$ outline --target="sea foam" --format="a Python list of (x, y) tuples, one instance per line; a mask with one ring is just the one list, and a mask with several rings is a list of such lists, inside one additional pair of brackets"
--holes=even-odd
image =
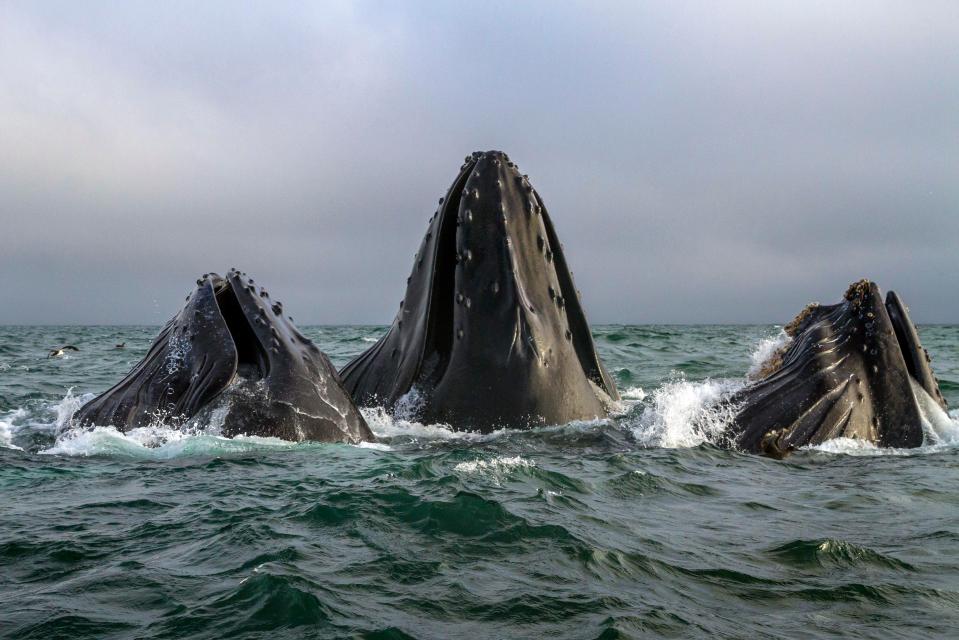
[(632, 429), (634, 436), (642, 445), (652, 447), (683, 448), (718, 442), (734, 417), (736, 408), (725, 400), (745, 384), (740, 380), (707, 380), (699, 382), (691, 382), (680, 376), (652, 392), (651, 401)]
[(135, 429), (122, 433), (111, 427), (97, 427), (90, 429), (81, 429), (69, 431), (60, 436), (52, 447), (38, 452), (43, 455), (89, 456), (98, 455), (112, 455), (144, 459), (163, 460), (187, 456), (216, 456), (243, 453), (258, 450), (273, 450), (294, 447), (296, 443), (274, 438), (247, 436), (226, 437), (186, 432), (170, 427), (154, 426)]
[(498, 485), (509, 478), (512, 474), (528, 470), (536, 466), (535, 461), (518, 456), (499, 456), (489, 459), (480, 459), (458, 463), (453, 468), (453, 472), (461, 475), (482, 477)]

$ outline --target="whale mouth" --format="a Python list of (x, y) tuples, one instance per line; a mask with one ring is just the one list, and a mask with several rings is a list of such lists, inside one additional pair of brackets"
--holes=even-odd
[(889, 319), (894, 331), (899, 350), (905, 362), (906, 368), (911, 377), (918, 380), (921, 376), (918, 369), (918, 364), (912, 356), (917, 349), (916, 344), (912, 337), (912, 327), (907, 327), (904, 318), (898, 314), (890, 302), (891, 292), (890, 292), (885, 303), (886, 308)]
[[(539, 196), (507, 155), (500, 151), (477, 151), (466, 157), (458, 175), (441, 201), (435, 233), (435, 247), (420, 379), (428, 387), (442, 379), (449, 365), (457, 339), (478, 339), (488, 344), (492, 338), (492, 327), (488, 324), (482, 334), (472, 335), (457, 319), (457, 306), (462, 311), (478, 301), (457, 280), (482, 257), (492, 262), (499, 271), (484, 271), (482, 277), (470, 277), (504, 295), (513, 291), (520, 315), (541, 315), (555, 304), (567, 335), (586, 377), (612, 397), (618, 395), (597, 361), (588, 326), (557, 235)], [(534, 351), (538, 347), (525, 330), (512, 331), (519, 314), (512, 312), (505, 316), (493, 311), (496, 322), (512, 330), (507, 332), (514, 342), (521, 339)], [(485, 231), (478, 234), (465, 233), (466, 228), (481, 228)], [(550, 297), (545, 300), (536, 294), (547, 291)], [(535, 230), (540, 219), (542, 223), (538, 237)], [(513, 193), (506, 182), (517, 184)]]
[(897, 343), (908, 373), (944, 410), (948, 406), (932, 370), (928, 353), (921, 345), (916, 327), (909, 317), (907, 308), (894, 291), (889, 291), (886, 297), (885, 304), (886, 311), (895, 334)]
[(259, 380), (268, 376), (270, 368), (269, 359), (266, 351), (253, 329), (237, 297), (233, 283), (225, 279), (216, 283), (214, 290), (215, 301), (232, 339), (236, 352), (237, 360), (236, 375), (241, 378), (252, 380)]
[(167, 322), (144, 357), (122, 380), (84, 405), (75, 413), (73, 425), (111, 425), (121, 432), (161, 423), (179, 427), (192, 420), (190, 429), (215, 426), (217, 435), (231, 437), (242, 434), (268, 436), (297, 441), (310, 440), (355, 442), (373, 438), (368, 426), (346, 394), (330, 361), (309, 338), (296, 329), (279, 300), (271, 300), (268, 292), (243, 273), (232, 268), (224, 277), (208, 272), (196, 280), (196, 289), (186, 297), (186, 304)]
[(455, 338), (454, 306), (456, 283), (456, 266), (459, 260), (457, 248), (457, 228), (459, 224), (459, 211), (464, 187), (476, 164), (476, 160), (473, 156), (464, 166), (442, 202), (442, 209), (437, 215), (441, 216), (436, 241), (436, 251), (433, 267), (433, 276), (429, 298), (429, 308), (423, 354), (430, 354), (422, 364), (421, 372), (428, 386), (441, 379), (449, 364)]

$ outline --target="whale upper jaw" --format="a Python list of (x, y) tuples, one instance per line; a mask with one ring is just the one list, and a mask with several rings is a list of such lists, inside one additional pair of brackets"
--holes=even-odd
[(145, 357), (121, 382), (80, 408), (73, 420), (77, 425), (109, 425), (123, 431), (160, 422), (177, 425), (197, 417), (204, 417), (216, 407), (222, 408), (224, 436), (241, 434), (279, 437), (287, 440), (356, 441), (373, 439), (372, 433), (340, 383), (337, 373), (325, 355), (293, 325), (279, 301), (271, 300), (268, 293), (239, 271), (231, 270), (224, 278), (212, 272), (201, 277), (182, 310), (167, 323)]
[(730, 435), (736, 447), (781, 458), (799, 446), (819, 444), (832, 438), (845, 437), (868, 441), (884, 447), (915, 447), (923, 444), (922, 413), (912, 387), (917, 384), (944, 409), (945, 402), (909, 314), (897, 295), (891, 291), (884, 302), (876, 284), (865, 280), (852, 284), (839, 304), (828, 306), (811, 305), (786, 328), (794, 339), (777, 357), (781, 359), (763, 379), (745, 388), (731, 400), (739, 406)]
[(535, 190), (505, 153), (492, 151), (470, 154), (433, 217), (416, 256), (404, 298), (390, 331), (381, 341), (342, 370), (344, 383), (360, 404), (381, 403), (391, 407), (414, 387), (425, 400), (419, 417), (483, 430), (525, 423), (558, 423), (607, 415), (607, 405), (618, 397), (614, 384), (599, 361), (577, 293), (549, 215)]

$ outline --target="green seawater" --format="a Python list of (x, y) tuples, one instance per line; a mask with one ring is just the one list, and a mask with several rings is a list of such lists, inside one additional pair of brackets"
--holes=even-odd
[[(889, 451), (842, 442), (800, 452), (783, 462), (718, 449), (710, 444), (726, 423), (713, 404), (740, 384), (755, 355), (775, 343), (777, 326), (598, 326), (593, 330), (601, 356), (625, 396), (620, 415), (607, 420), (485, 435), (454, 433), (442, 425), (422, 425), (374, 410), (365, 413), (380, 442), (365, 446), (298, 444), (259, 438), (222, 439), (213, 431), (184, 435), (160, 426), (124, 436), (106, 428), (77, 434), (66, 428), (71, 410), (120, 379), (145, 353), (158, 327), (0, 327), (0, 638), (685, 638), (956, 638), (959, 619), (959, 412), (936, 442), (913, 451)], [(959, 406), (959, 326), (925, 326), (920, 331), (951, 408)], [(305, 332), (340, 366), (372, 344), (385, 327), (308, 327)], [(47, 349), (66, 343), (81, 349), (65, 358), (47, 359)]]

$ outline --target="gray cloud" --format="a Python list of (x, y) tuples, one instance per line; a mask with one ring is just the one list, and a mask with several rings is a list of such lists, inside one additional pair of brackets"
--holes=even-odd
[(198, 274), (239, 265), (276, 293), (299, 322), (389, 323), (429, 216), (465, 154), (475, 149), (503, 148), (520, 163), (547, 202), (593, 322), (759, 322), (788, 320), (807, 300), (836, 301), (848, 282), (865, 275), (901, 292), (920, 322), (959, 322), (957, 283), (959, 218), (959, 6), (952, 2), (867, 3), (613, 3), (596, 7), (594, 3), (325, 3), (321, 5), (206, 3), (3, 3), (0, 10), (0, 323), (161, 323), (174, 313)]

